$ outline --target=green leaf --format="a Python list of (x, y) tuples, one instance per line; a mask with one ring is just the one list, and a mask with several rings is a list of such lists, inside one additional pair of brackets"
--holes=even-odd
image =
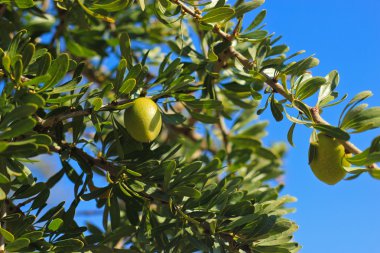
[(0, 227), (0, 231), (1, 235), (5, 238), (5, 240), (9, 242), (13, 242), (14, 240), (14, 235), (10, 232), (5, 229)]
[(63, 250), (64, 248), (65, 252), (72, 252), (83, 248), (84, 244), (81, 240), (75, 239), (66, 239), (64, 240), (56, 241), (54, 245), (58, 248), (56, 249)]
[(310, 78), (305, 81), (301, 82), (296, 88), (296, 89), (295, 98), (296, 96), (299, 100), (303, 100), (311, 96), (319, 90), (322, 85), (326, 83), (326, 79), (322, 77), (312, 77), (314, 78)]
[(145, 9), (145, 0), (138, 0), (138, 3), (142, 11), (146, 10)]
[(114, 23), (115, 21), (114, 19), (103, 15), (95, 12), (86, 7), (83, 3), (83, 0), (78, 0), (77, 2), (84, 11), (91, 16), (102, 20), (110, 23)]
[[(132, 59), (131, 44), (130, 39), (128, 33), (125, 32), (120, 35), (120, 40), (119, 38), (120, 44), (120, 48), (121, 54), (127, 61), (128, 70), (132, 68)], [(127, 78), (133, 76), (128, 75)], [(135, 78), (134, 76), (133, 78)]]
[(61, 54), (54, 60), (51, 66), (50, 66), (48, 70), (48, 74), (50, 75), (51, 79), (44, 84), (44, 86), (37, 92), (41, 92), (51, 88), (59, 82), (65, 76), (68, 71), (69, 67), (69, 59), (68, 54)]
[(64, 210), (63, 206), (65, 203), (65, 201), (62, 201), (56, 206), (48, 210), (37, 222), (41, 222), (49, 220), (53, 218), (63, 211)]
[(24, 48), (22, 54), (22, 62), (24, 66), (24, 68), (27, 68), (31, 61), (35, 53), (35, 45), (32, 43), (28, 43)]
[(352, 157), (347, 157), (346, 160), (352, 164), (359, 166), (367, 166), (380, 161), (380, 152), (374, 152), (370, 153), (368, 148), (362, 152)]
[(124, 58), (122, 58), (119, 63), (117, 69), (116, 76), (115, 80), (113, 84), (114, 84), (114, 89), (116, 90), (120, 89), (121, 86), (125, 76), (125, 74), (127, 67), (127, 60)]
[(127, 94), (129, 93), (135, 88), (136, 84), (136, 79), (130, 78), (131, 79), (126, 79), (123, 83), (119, 90), (120, 93), (123, 94)]
[(39, 108), (43, 107), (45, 105), (45, 101), (43, 97), (37, 94), (32, 94), (28, 93), (21, 96), (20, 99), (21, 104), (33, 104), (37, 106)]
[(45, 183), (41, 182), (39, 182), (35, 184), (27, 189), (27, 190), (20, 193), (15, 196), (16, 199), (28, 198), (33, 196), (39, 193), (46, 188), (46, 187)]
[(15, 122), (10, 125), (6, 130), (0, 133), (0, 139), (7, 139), (17, 137), (33, 129), (37, 121), (32, 118), (28, 117), (28, 118), (23, 119)]
[(362, 104), (347, 112), (347, 113), (342, 122), (341, 127), (344, 129), (354, 129), (356, 133), (357, 132), (361, 132), (366, 130), (380, 127), (380, 107), (374, 107), (366, 109), (366, 105)]
[(132, 102), (128, 102), (124, 104), (118, 105), (114, 107), (116, 110), (122, 110), (126, 109), (130, 107), (134, 104), (133, 100)]
[(0, 124), (0, 129), (2, 129), (8, 126), (8, 124), (18, 119), (20, 119), (33, 115), (36, 111), (38, 107), (36, 105), (32, 104), (28, 104), (26, 105), (22, 105), (16, 108), (6, 115), (4, 116)]
[(170, 181), (174, 172), (176, 168), (176, 162), (173, 160), (168, 160), (170, 161), (166, 161), (162, 166), (164, 170), (164, 176), (163, 189), (166, 190), (168, 189)]
[(0, 141), (0, 153), (7, 149), (8, 145), (8, 143), (6, 142)]
[(214, 52), (214, 48), (215, 44), (216, 44), (219, 42), (215, 42), (211, 44), (208, 51), (208, 56), (207, 54), (209, 61), (214, 62), (218, 60), (218, 55)]
[(101, 9), (105, 10), (109, 12), (113, 12), (120, 11), (126, 8), (130, 4), (130, 0), (115, 0), (115, 1), (103, 3), (99, 2), (98, 3), (94, 3), (91, 7), (93, 9)]
[(211, 116), (203, 114), (197, 113), (193, 111), (190, 112), (190, 113), (193, 118), (200, 121), (204, 123), (211, 124), (216, 123), (218, 120), (218, 118), (214, 116)]
[(4, 155), (5, 154), (16, 157), (20, 157), (27, 158), (25, 157), (35, 156), (36, 154), (35, 152), (37, 151), (38, 147), (36, 144), (30, 143), (23, 143), (22, 145), (18, 145), (18, 143), (16, 142), (11, 142), (10, 144), (9, 142), (8, 148), (4, 151)]
[(194, 100), (186, 101), (186, 105), (187, 105), (195, 109), (220, 109), (222, 108), (222, 104), (221, 102), (217, 100), (207, 99), (198, 99)]
[(304, 59), (293, 64), (289, 64), (283, 71), (284, 74), (295, 75), (300, 75), (304, 73), (308, 70), (320, 64), (318, 59), (311, 56), (309, 57)]
[(173, 194), (183, 197), (186, 196), (192, 198), (200, 198), (201, 196), (201, 192), (199, 190), (186, 186), (179, 186), (172, 190)]
[(268, 31), (258, 30), (249, 33), (243, 34), (239, 34), (238, 38), (241, 39), (245, 39), (249, 41), (255, 42), (256, 41), (262, 40), (268, 35)]
[(240, 134), (238, 135), (237, 135), (229, 137), (229, 140), (235, 145), (240, 148), (244, 148), (244, 147), (252, 149), (253, 148), (257, 148), (255, 147), (261, 146), (261, 141), (252, 136), (247, 136)]
[(290, 145), (294, 147), (295, 146), (293, 142), (293, 135), (296, 124), (297, 123), (292, 123), (292, 124), (288, 131), (287, 135), (287, 139)]
[(48, 74), (43, 75), (39, 76), (38, 76), (34, 78), (30, 79), (27, 81), (23, 83), (22, 82), (22, 86), (26, 86), (26, 87), (30, 86), (34, 86), (39, 84), (44, 83), (50, 80), (51, 78), (52, 77)]
[(3, 67), (9, 75), (10, 72), (11, 74), (11, 62), (10, 57), (6, 54), (4, 54), (2, 58), (2, 63)]
[(318, 97), (318, 101), (317, 103), (319, 104), (334, 91), (337, 86), (338, 86), (340, 78), (338, 73), (336, 70), (332, 70), (325, 78), (326, 78), (326, 84), (321, 86), (320, 89)]
[(2, 200), (6, 199), (7, 195), (1, 187), (0, 189), (0, 200)]
[(22, 62), (20, 58), (19, 61), (18, 59), (14, 65), (13, 70), (15, 82), (19, 84), (20, 82), (21, 84), (21, 77), (23, 73), (24, 68)]
[(45, 75), (49, 69), (51, 65), (52, 59), (51, 54), (49, 53), (45, 53), (44, 55), (39, 58), (36, 62), (38, 65), (37, 75), (39, 76), (41, 75)]
[(347, 141), (350, 139), (350, 135), (348, 133), (341, 129), (340, 128), (329, 125), (321, 124), (313, 124), (313, 126), (314, 128), (323, 132), (329, 135), (329, 136), (337, 138), (342, 140)]
[(266, 109), (268, 106), (270, 100), (273, 95), (274, 94), (270, 94), (267, 98), (266, 102), (265, 103), (264, 107), (257, 110), (257, 115), (261, 115)]
[[(364, 91), (359, 93), (354, 97), (354, 98), (350, 100), (348, 104), (346, 105), (341, 114), (339, 120), (339, 126), (343, 125), (345, 123), (343, 123), (345, 120), (346, 122), (350, 111), (354, 109), (359, 103), (368, 98), (374, 95), (373, 94), (371, 91)], [(342, 118), (346, 111), (347, 111), (346, 115), (344, 117), (342, 123)]]
[(96, 111), (97, 111), (102, 107), (103, 103), (102, 99), (98, 97), (94, 98), (91, 102), (91, 103), (93, 106), (93, 110)]
[(257, 147), (256, 150), (257, 155), (258, 155), (266, 159), (273, 161), (278, 159), (277, 155), (272, 152), (271, 150), (264, 147)]
[(354, 98), (352, 98), (343, 111), (344, 112), (349, 106), (353, 104), (357, 104), (357, 103), (362, 101), (372, 96), (373, 96), (373, 95), (372, 91), (363, 91), (354, 96)]
[(64, 223), (62, 219), (58, 218), (55, 218), (57, 219), (54, 219), (49, 223), (48, 228), (50, 231), (57, 231), (63, 224)]
[(283, 106), (276, 101), (275, 102), (274, 96), (272, 96), (270, 104), (271, 111), (276, 121), (282, 121), (283, 117), (282, 111), (283, 111)]
[(32, 0), (15, 0), (15, 2), (17, 6), (18, 7), (22, 9), (29, 8), (33, 7), (34, 5), (34, 1)]
[(50, 189), (58, 183), (65, 173), (65, 171), (63, 167), (62, 169), (61, 169), (56, 173), (49, 178), (46, 183), (46, 187), (49, 189)]
[[(42, 190), (34, 200), (31, 206), (31, 210), (33, 210), (45, 206), (48, 199), (50, 195), (50, 190), (46, 188), (47, 189)], [(52, 176), (48, 181), (48, 183), (52, 179), (54, 178)]]
[(19, 238), (17, 239), (11, 243), (7, 244), (6, 249), (8, 251), (18, 251), (29, 246), (30, 242), (30, 240), (26, 238)]
[(110, 186), (108, 186), (94, 190), (89, 193), (85, 194), (82, 195), (81, 198), (82, 199), (86, 201), (87, 201), (97, 198), (101, 196), (105, 193), (110, 189)]
[(43, 145), (47, 145), (48, 146), (52, 144), (52, 140), (50, 136), (45, 134), (36, 134), (24, 139), (27, 140), (31, 140), (37, 144)]
[(235, 16), (238, 17), (242, 16), (242, 15), (255, 9), (262, 5), (265, 1), (266, 0), (249, 0), (251, 1), (241, 3), (235, 10)]
[(179, 113), (173, 114), (168, 114), (162, 113), (162, 118), (164, 122), (168, 124), (177, 125), (182, 124), (185, 120), (186, 122), (186, 117)]
[(26, 238), (30, 240), (32, 242), (36, 241), (42, 238), (44, 233), (43, 231), (31, 231), (33, 232), (29, 232), (22, 235), (21, 238)]
[(223, 21), (227, 21), (230, 19), (231, 19), (235, 12), (232, 8), (228, 7), (217, 7), (219, 8), (214, 8), (207, 12), (201, 19), (201, 21), (208, 23), (214, 23)]
[(265, 18), (267, 12), (266, 10), (262, 10), (255, 18), (251, 23), (245, 30), (245, 31), (249, 31), (253, 29), (259, 25)]
[(306, 115), (309, 120), (312, 120), (313, 118), (308, 106), (304, 103), (300, 101), (296, 100), (294, 100), (293, 103), (298, 110), (305, 115)]
[(271, 48), (267, 56), (269, 57), (270, 56), (279, 55), (284, 54), (289, 51), (289, 47), (288, 46), (283, 44), (284, 45), (278, 45)]
[(6, 184), (10, 182), (10, 180), (7, 176), (2, 173), (0, 173), (0, 184)]
[(225, 227), (220, 230), (224, 231), (228, 231), (233, 230), (233, 229), (250, 223), (255, 221), (259, 216), (258, 214), (250, 214), (248, 215), (242, 216), (235, 219)]
[(111, 224), (112, 230), (114, 230), (120, 226), (120, 209), (117, 197), (116, 195), (112, 195), (111, 199), (110, 200), (110, 204), (111, 204), (109, 208), (110, 210), (110, 214)]
[(66, 44), (67, 48), (72, 54), (76, 56), (81, 57), (89, 58), (97, 56), (98, 54), (97, 52), (88, 48), (77, 43), (72, 39), (71, 38), (67, 38), (66, 40)]

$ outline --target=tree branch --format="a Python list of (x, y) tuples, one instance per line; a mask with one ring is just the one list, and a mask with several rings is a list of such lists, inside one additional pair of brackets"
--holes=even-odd
[[(266, 79), (266, 83), (275, 91), (291, 102), (294, 100), (291, 94), (284, 90), (283, 86), (275, 80), (264, 73), (262, 71), (261, 73)], [(240, 61), (246, 69), (251, 70), (255, 64), (252, 62), (243, 55), (237, 51), (233, 46), (229, 46), (229, 53)], [(308, 108), (312, 114), (314, 122), (326, 125), (331, 125), (326, 121), (320, 116), (319, 109), (315, 107), (313, 108), (308, 105)], [(178, 0), (170, 0), (174, 3), (180, 6), (182, 10), (197, 19), (197, 20), (203, 17), (197, 13), (193, 10), (186, 6), (185, 4)], [(348, 141), (339, 140), (348, 152), (356, 154), (363, 152), (352, 143)], [(230, 41), (235, 37), (222, 31), (221, 32), (219, 25), (215, 24), (214, 27), (213, 32), (217, 34), (224, 39)], [(373, 165), (367, 166), (370, 168), (378, 168), (376, 164), (371, 164)]]
[(60, 143), (58, 147), (56, 146), (51, 146), (50, 149), (51, 152), (55, 152), (60, 154), (63, 150), (69, 150), (69, 153), (71, 157), (78, 161), (79, 160), (85, 161), (88, 165), (90, 167), (95, 167), (105, 171), (108, 171), (111, 175), (116, 176), (118, 175), (120, 170), (120, 166), (108, 161), (103, 158), (97, 158), (93, 157), (82, 150), (83, 149), (78, 148), (72, 144), (66, 143)]

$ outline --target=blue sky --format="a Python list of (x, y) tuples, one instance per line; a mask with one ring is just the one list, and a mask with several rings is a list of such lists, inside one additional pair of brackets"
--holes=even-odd
[[(325, 0), (313, 1), (297, 0), (279, 1), (267, 0), (263, 8), (267, 9), (267, 30), (283, 36), (282, 42), (291, 47), (291, 53), (305, 48), (307, 54), (314, 54), (321, 60), (320, 65), (313, 70), (313, 74), (324, 76), (333, 69), (339, 70), (341, 80), (338, 89), (341, 95), (348, 93), (350, 99), (357, 93), (364, 90), (372, 90), (375, 96), (367, 100), (370, 106), (380, 106), (380, 84), (377, 76), (380, 70), (380, 16), (377, 12), (380, 8), (380, 2), (373, 0), (356, 1), (352, 0), (339, 0), (331, 1)], [(362, 252), (371, 253), (380, 252), (379, 238), (380, 226), (380, 219), (376, 218), (380, 211), (380, 181), (371, 178), (366, 174), (353, 181), (343, 181), (334, 186), (328, 186), (318, 181), (313, 175), (307, 163), (308, 139), (311, 131), (304, 126), (297, 126), (294, 135), (295, 148), (290, 148), (284, 163), (286, 185), (283, 194), (290, 194), (298, 198), (298, 202), (291, 205), (298, 210), (289, 217), (296, 221), (300, 227), (294, 238), (303, 246), (302, 253), (353, 253)], [(271, 121), (268, 129), (269, 135), (265, 139), (268, 144), (280, 140), (285, 141), (288, 128), (291, 124), (285, 121), (278, 123), (273, 120), (269, 110), (260, 117)], [(379, 129), (360, 134), (352, 135), (351, 140), (358, 146), (363, 149), (369, 146), (373, 136), (380, 135)], [(326, 110), (322, 116), (331, 123), (336, 125), (343, 106), (338, 106)], [(249, 18), (254, 18), (254, 12)]]

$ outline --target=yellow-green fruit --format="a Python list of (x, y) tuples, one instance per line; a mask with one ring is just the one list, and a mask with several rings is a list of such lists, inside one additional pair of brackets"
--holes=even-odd
[(142, 97), (135, 100), (132, 106), (126, 109), (124, 116), (124, 121), (126, 129), (131, 136), (136, 140), (140, 142), (150, 142), (157, 138), (160, 132), (162, 125), (162, 121), (161, 114), (155, 102), (148, 98)]
[(320, 180), (330, 185), (334, 185), (340, 181), (345, 177), (346, 173), (343, 167), (344, 166), (348, 167), (350, 164), (346, 159), (345, 149), (339, 142), (337, 139), (328, 136), (322, 133), (318, 133), (318, 142), (315, 147), (314, 156), (310, 164), (310, 166), (315, 176)]

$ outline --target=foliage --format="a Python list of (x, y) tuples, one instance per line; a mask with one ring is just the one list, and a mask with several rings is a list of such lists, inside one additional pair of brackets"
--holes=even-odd
[[(280, 195), (284, 144), (263, 145), (266, 123), (256, 119), (268, 106), (277, 122), (286, 118), (293, 122), (287, 137), (291, 146), (295, 126), (299, 124), (325, 133), (340, 140), (347, 152), (356, 154), (346, 160), (362, 168), (345, 168), (352, 179), (367, 171), (375, 178), (380, 178), (380, 174), (375, 164), (380, 160), (380, 137), (376, 138), (363, 153), (349, 142), (350, 135), (380, 127), (380, 107), (367, 107), (362, 101), (373, 94), (369, 91), (359, 93), (347, 104), (337, 126), (330, 125), (319, 116), (325, 108), (341, 103), (348, 95), (338, 99), (339, 74), (334, 70), (324, 77), (312, 76), (310, 70), (320, 62), (312, 56), (302, 58), (303, 50), (287, 56), (289, 48), (264, 29), (265, 10), (258, 10), (264, 0), (226, 2), (222, 0), (209, 2), (169, 0), (146, 1), (114, 0), (57, 0), (53, 2), (25, 0), (0, 0), (0, 76), (1, 80), (0, 115), (0, 198), (2, 202), (1, 235), (7, 251), (106, 252), (190, 252), (198, 251), (216, 252), (296, 252), (300, 247), (291, 239), (298, 225), (283, 216), (292, 211), (285, 204), (295, 201), (293, 197)], [(124, 112), (136, 98), (148, 96), (159, 105), (164, 125), (160, 137), (151, 143), (140, 143), (131, 138), (124, 125)], [(88, 221), (85, 227), (78, 223), (76, 213), (79, 203), (92, 201), (103, 214), (102, 228)], [(41, 160), (41, 153), (59, 157), (61, 164), (57, 164), (53, 175), (45, 180), (36, 177), (36, 173), (28, 168), (31, 163)], [(50, 194), (65, 176), (72, 182), (67, 188), (72, 194), (72, 203), (46, 204)], [(257, 12), (256, 18), (243, 29), (243, 16), (249, 12)], [(316, 107), (305, 104), (317, 96)], [(104, 187), (94, 185), (100, 181)], [(262, 99), (263, 107), (257, 109)]]

